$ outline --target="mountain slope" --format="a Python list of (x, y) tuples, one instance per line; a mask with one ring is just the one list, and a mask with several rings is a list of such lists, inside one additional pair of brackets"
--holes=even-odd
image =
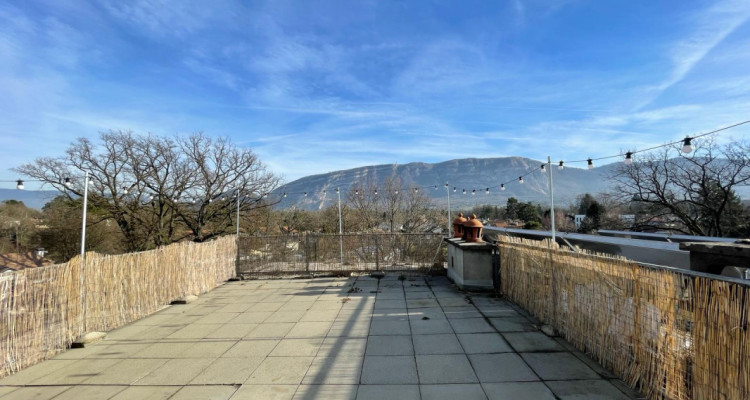
[[(429, 186), (423, 191), (441, 207), (447, 203), (447, 195), (444, 184), (449, 181), (451, 192), (451, 205), (456, 206), (470, 206), (480, 204), (504, 204), (510, 196), (520, 200), (544, 203), (549, 202), (548, 175), (539, 172), (542, 162), (520, 157), (500, 158), (472, 158), (452, 160), (433, 164), (416, 162), (402, 165), (391, 164), (362, 167), (305, 177), (286, 184), (276, 191), (290, 193), (279, 206), (284, 207), (294, 206), (306, 209), (320, 209), (336, 202), (335, 188), (341, 188), (343, 200), (350, 189), (366, 187), (370, 184), (379, 185), (389, 176), (399, 177), (408, 188)], [(556, 204), (565, 206), (580, 194), (604, 192), (608, 189), (606, 175), (612, 166), (604, 166), (591, 170), (567, 167), (561, 171), (553, 164), (553, 175)], [(506, 191), (500, 191), (498, 187), (491, 188), (489, 196), (485, 191), (488, 186), (498, 186), (506, 181)], [(517, 183), (520, 175), (525, 175), (523, 184)], [(322, 194), (324, 190), (328, 193), (324, 198)], [(476, 195), (471, 195), (472, 190), (476, 190)], [(468, 194), (461, 194), (464, 188)], [(453, 186), (458, 190), (454, 194)]]

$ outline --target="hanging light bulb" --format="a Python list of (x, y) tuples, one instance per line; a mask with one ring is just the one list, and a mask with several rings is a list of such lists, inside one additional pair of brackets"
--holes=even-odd
[(505, 185), (503, 184), (501, 184), (500, 189), (502, 191), (506, 190), (505, 189)]
[(149, 201), (152, 201), (154, 198), (155, 197), (151, 194), (150, 193), (148, 197)]
[(563, 161), (559, 161), (558, 169), (561, 170), (565, 169), (564, 168), (564, 163)]
[(71, 179), (69, 177), (65, 177), (67, 178), (64, 178), (64, 185), (66, 188), (70, 188), (71, 186)]
[(400, 193), (399, 192), (399, 190), (397, 189), (393, 192), (396, 194)]
[(359, 189), (355, 190), (355, 195), (359, 195), (359, 190), (357, 190)]
[(128, 193), (128, 188), (125, 186), (123, 186), (122, 189), (124, 195), (127, 195)]
[(545, 164), (541, 164), (540, 172), (543, 173), (547, 172), (546, 171), (546, 167)]
[(523, 177), (521, 176), (519, 176), (519, 183), (523, 184), (524, 182)]
[(466, 194), (466, 190), (464, 189), (462, 189), (462, 194), (465, 195)]
[(213, 201), (213, 199), (211, 198), (207, 201), (210, 203), (214, 202)]
[(457, 188), (455, 187), (453, 187), (453, 192), (456, 193), (457, 192)]
[(419, 189), (418, 188), (414, 188), (415, 193), (417, 193)]
[(283, 193), (283, 197), (286, 198), (287, 197), (287, 193)]
[(486, 188), (486, 194), (489, 194), (489, 188)]
[(593, 161), (590, 157), (588, 160), (587, 158), (588, 168), (590, 170), (594, 168)]
[(472, 189), (472, 195), (475, 195), (476, 194), (476, 190), (474, 189)]
[(437, 190), (438, 188), (438, 186), (436, 185), (434, 185), (434, 189)]
[(632, 152), (626, 152), (625, 157), (624, 163), (627, 165), (631, 165), (632, 163)]
[(376, 195), (378, 195), (378, 191), (376, 188), (374, 191), (375, 196)]
[(692, 152), (692, 147), (691, 142), (692, 138), (688, 137), (686, 137), (683, 141), (682, 153), (688, 153)]
[(192, 204), (196, 204), (197, 202), (196, 198), (195, 200), (194, 198), (192, 201)]
[(304, 197), (307, 197), (308, 196), (307, 192), (304, 192)]
[(17, 180), (17, 189), (19, 190), (23, 190), (24, 188), (24, 184), (23, 180)]

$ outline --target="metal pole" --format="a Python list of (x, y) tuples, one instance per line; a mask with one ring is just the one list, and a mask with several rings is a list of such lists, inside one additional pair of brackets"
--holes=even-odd
[(338, 195), (338, 208), (339, 224), (339, 228), (340, 250), (340, 262), (343, 267), (343, 236), (342, 223), (341, 204), (341, 200), (340, 191), (337, 187), (336, 191)]
[(82, 260), (85, 256), (85, 249), (86, 233), (87, 211), (88, 184), (89, 182), (89, 173), (87, 170), (85, 174), (84, 186), (84, 190), (82, 218), (81, 248), (80, 252)]
[(235, 277), (239, 279), (240, 277), (240, 238), (239, 234), (240, 214), (240, 203), (241, 199), (239, 190), (236, 190), (235, 194), (237, 203), (236, 216), (236, 245), (237, 249), (236, 254), (235, 273)]
[(551, 234), (552, 242), (555, 242), (555, 224), (554, 201), (553, 183), (552, 170), (551, 159), (548, 155), (549, 182), (550, 204), (551, 230)]
[(446, 182), (446, 185), (448, 203), (447, 224), (447, 237), (450, 238), (452, 237), (451, 230), (452, 224), (451, 217), (451, 213), (450, 192), (450, 187), (449, 182)]

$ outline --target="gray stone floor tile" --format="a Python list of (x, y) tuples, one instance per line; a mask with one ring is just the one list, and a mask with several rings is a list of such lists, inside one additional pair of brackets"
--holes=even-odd
[(391, 399), (406, 400), (420, 400), (419, 385), (360, 385), (358, 391), (356, 399), (359, 400), (387, 400)]
[(302, 322), (323, 322), (332, 321), (336, 320), (340, 310), (312, 311), (312, 310), (305, 313), (299, 321)]
[(251, 324), (245, 323), (241, 324), (235, 323), (228, 323), (221, 326), (204, 337), (207, 339), (241, 339), (249, 334), (252, 330), (256, 328), (260, 324)]
[(135, 382), (166, 363), (168, 359), (122, 359), (83, 382), (88, 385), (105, 384), (119, 384), (128, 385)]
[(468, 305), (467, 306), (449, 307), (444, 307), (443, 309), (445, 316), (449, 319), (477, 318), (482, 318), (482, 315), (474, 306)]
[(245, 384), (238, 389), (230, 399), (231, 400), (291, 400), (297, 390), (298, 385), (282, 385), (278, 384), (258, 385), (253, 385)]
[(257, 338), (280, 339), (286, 336), (296, 324), (294, 323), (263, 323), (251, 331), (246, 336), (246, 338)]
[(161, 366), (157, 368), (134, 383), (134, 385), (186, 385), (209, 365), (214, 360), (208, 359), (171, 359)]
[(555, 341), (544, 334), (540, 332), (523, 332), (521, 333), (505, 333), (503, 335), (506, 340), (516, 352), (535, 352), (562, 351), (565, 349)]
[(219, 341), (200, 341), (191, 343), (188, 350), (180, 354), (178, 358), (216, 358), (221, 356), (236, 344), (239, 340), (223, 340)]
[(282, 339), (270, 354), (270, 356), (315, 356), (322, 344), (324, 339), (322, 338), (312, 338), (290, 339)]
[(260, 364), (264, 361), (263, 357), (248, 358), (242, 358), (244, 359), (226, 358), (215, 359), (210, 365), (189, 382), (193, 385), (225, 385), (240, 384), (244, 383)]
[(192, 345), (197, 339), (185, 339), (178, 341), (158, 341), (154, 344), (147, 347), (142, 350), (137, 352), (132, 355), (133, 358), (179, 358), (181, 354), (191, 349)]
[(629, 397), (625, 395), (614, 386), (605, 380), (577, 380), (573, 381), (551, 381), (546, 383), (556, 396), (562, 400), (629, 400)]
[(361, 384), (418, 384), (418, 377), (414, 356), (366, 356), (364, 361), (361, 379)]
[(300, 322), (294, 325), (294, 327), (290, 330), (286, 336), (288, 338), (325, 338), (333, 323), (331, 320), (327, 322)]
[(513, 351), (499, 333), (478, 333), (476, 334), (459, 334), (457, 336), (466, 354), (477, 354), (500, 353), (511, 352)]
[(438, 307), (434, 307), (430, 308), (426, 308), (408, 309), (408, 316), (410, 321), (423, 320), (445, 320), (447, 319), (442, 309)]
[(36, 385), (62, 385), (79, 384), (97, 375), (103, 370), (116, 363), (121, 360), (113, 359), (85, 359), (78, 360), (62, 369), (58, 369), (50, 373), (32, 381), (30, 383)]
[(539, 381), (538, 376), (527, 365), (519, 355), (512, 353), (503, 353), (499, 354), (474, 354), (468, 356), (475, 371), (481, 383), (494, 382), (531, 381)]
[(363, 357), (357, 357), (344, 356), (340, 357), (315, 357), (302, 382), (304, 384), (359, 384), (363, 361)]
[(439, 307), (439, 305), (435, 299), (407, 299), (407, 306), (409, 309), (422, 308), (432, 308)]
[(267, 357), (261, 364), (251, 375), (245, 383), (253, 385), (258, 384), (292, 384), (296, 385), (300, 384), (313, 360), (313, 357)]
[(280, 340), (270, 339), (247, 339), (239, 341), (231, 348), (221, 355), (222, 358), (244, 358), (265, 357), (276, 347)]
[(14, 391), (2, 397), (3, 400), (45, 400), (52, 399), (61, 393), (71, 388), (70, 386), (38, 386), (34, 387), (24, 387)]
[(468, 301), (465, 298), (452, 296), (448, 297), (442, 297), (438, 296), (438, 301), (442, 307), (456, 307), (469, 305)]
[(411, 329), (412, 333), (416, 335), (421, 334), (442, 334), (453, 333), (453, 329), (451, 325), (447, 319), (434, 319), (426, 320), (419, 319), (411, 321)]
[(141, 400), (145, 399), (152, 400), (167, 400), (182, 387), (178, 386), (130, 386), (110, 399), (111, 400)]
[(495, 332), (495, 329), (483, 318), (465, 318), (463, 319), (449, 319), (450, 323), (457, 334), (470, 333), (486, 333)]
[(414, 355), (414, 350), (412, 344), (412, 337), (409, 335), (400, 335), (396, 336), (392, 335), (382, 336), (369, 336), (366, 352), (366, 355)]
[(53, 372), (67, 368), (78, 360), (72, 359), (52, 359), (35, 365), (9, 376), (5, 377), (0, 380), (0, 384), (5, 385), (26, 385)]
[(386, 299), (382, 300), (379, 296), (375, 303), (375, 310), (392, 309), (406, 309), (406, 301), (402, 299)]
[(444, 354), (464, 354), (463, 349), (455, 334), (452, 333), (448, 334), (424, 335), (413, 335), (412, 337), (415, 353), (418, 355)]
[(555, 353), (524, 353), (520, 354), (523, 358), (543, 380), (558, 380), (581, 379), (599, 379), (601, 377), (580, 360), (568, 352), (557, 352)]
[(170, 400), (227, 400), (237, 391), (237, 387), (231, 386), (185, 386), (176, 393)]
[(509, 317), (507, 318), (490, 318), (491, 323), (498, 331), (503, 332), (533, 332), (538, 330), (530, 321), (523, 317)]
[(482, 385), (489, 400), (555, 400), (556, 398), (545, 384), (540, 382), (505, 382), (501, 383), (483, 383)]
[(316, 356), (323, 357), (362, 357), (365, 353), (367, 345), (367, 338), (355, 338), (340, 336), (342, 337), (327, 337), (323, 342)]
[(357, 393), (357, 385), (300, 385), (297, 391), (293, 398), (295, 400), (312, 400), (316, 399), (335, 400), (355, 400)]
[(417, 366), (419, 377), (420, 384), (441, 384), (464, 383), (472, 383), (479, 382), (466, 355), (462, 354), (450, 354), (448, 355), (420, 355), (416, 356)]
[(372, 335), (407, 335), (411, 334), (410, 326), (408, 320), (399, 321), (379, 320), (373, 320), (371, 324), (369, 334)]
[(422, 400), (454, 400), (458, 399), (463, 400), (486, 400), (487, 398), (480, 384), (451, 384), (449, 385), (420, 385)]
[(424, 384), (455, 383), (474, 383), (479, 381), (471, 366), (467, 357), (463, 354), (440, 354), (436, 355), (422, 355), (416, 356), (417, 362), (417, 370), (419, 374), (419, 383)]
[(233, 323), (262, 323), (274, 313), (270, 312), (254, 312), (246, 312), (241, 314), (231, 321)]
[(55, 397), (56, 400), (70, 400), (93, 399), (109, 399), (126, 389), (128, 386), (102, 385), (96, 385), (92, 386), (74, 386)]

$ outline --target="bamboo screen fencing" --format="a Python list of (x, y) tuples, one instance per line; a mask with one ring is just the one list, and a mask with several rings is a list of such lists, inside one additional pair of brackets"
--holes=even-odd
[(83, 270), (80, 256), (65, 263), (0, 275), (0, 351), (2, 358), (0, 377), (13, 373), (49, 357), (70, 346), (73, 340), (86, 332), (111, 330), (150, 314), (171, 301), (189, 295), (196, 295), (210, 290), (233, 276), (235, 271), (236, 241), (233, 235), (205, 243), (182, 242), (145, 252), (114, 255), (87, 254)]
[(750, 313), (750, 288), (742, 284), (664, 269), (648, 268), (611, 256), (562, 250), (550, 241), (537, 242), (514, 238), (501, 237), (499, 242), (501, 287), (504, 294), (546, 323), (552, 325), (570, 342), (593, 357), (633, 387), (640, 390), (651, 399), (750, 399), (750, 333), (747, 326)]

